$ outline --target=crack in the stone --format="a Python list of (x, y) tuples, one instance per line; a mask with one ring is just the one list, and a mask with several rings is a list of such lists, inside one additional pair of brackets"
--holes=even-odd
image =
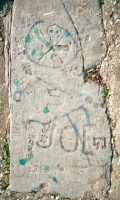
[(78, 38), (80, 44), (81, 50), (81, 54), (83, 66), (83, 73), (84, 71), (84, 58), (82, 44), (81, 39), (79, 35), (79, 33), (76, 27), (72, 18), (65, 5), (63, 1), (64, 0), (60, 0), (69, 18), (73, 26)]
[[(107, 56), (109, 48), (110, 45), (108, 44), (107, 40), (107, 36), (106, 31), (104, 26), (104, 22), (102, 21), (104, 21), (103, 16), (104, 18), (103, 13), (103, 7), (104, 6), (100, 5), (101, 11), (101, 22), (102, 28), (104, 35), (104, 40), (106, 44), (107, 50), (106, 48), (106, 53), (102, 61), (101, 60), (101, 65), (102, 63)], [(112, 143), (111, 145), (111, 149), (112, 153), (111, 162), (112, 163), (113, 158), (114, 150), (112, 146)], [(107, 106), (106, 108), (106, 112), (107, 118), (110, 124), (110, 118), (107, 111)], [(111, 177), (111, 173), (110, 176), (110, 190), (111, 188), (111, 184), (112, 180)], [(112, 139), (112, 130), (110, 128), (111, 137), (111, 141)], [(112, 174), (112, 165), (111, 163), (110, 171)]]

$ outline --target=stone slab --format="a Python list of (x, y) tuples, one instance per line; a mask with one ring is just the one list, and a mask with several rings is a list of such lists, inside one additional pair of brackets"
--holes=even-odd
[(61, 0), (20, 0), (15, 0), (13, 8), (11, 35), (11, 66), (10, 95), (11, 118), (10, 139), (11, 163), (11, 175), (10, 180), (11, 190), (21, 192), (27, 192), (36, 191), (40, 189), (44, 186), (48, 192), (57, 192), (64, 197), (75, 198), (81, 196), (86, 192), (92, 190), (101, 188), (100, 176), (104, 179), (104, 189), (109, 185), (110, 181), (111, 148), (110, 139), (110, 131), (109, 122), (107, 118), (104, 102), (104, 89), (92, 82), (85, 82), (83, 70), (93, 67), (99, 64), (105, 56), (106, 50), (105, 42), (101, 39), (100, 26), (101, 26), (100, 7), (96, 0), (75, 1)]

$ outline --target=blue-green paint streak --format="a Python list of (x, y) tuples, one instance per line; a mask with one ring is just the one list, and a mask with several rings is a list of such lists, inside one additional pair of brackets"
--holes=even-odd
[(36, 49), (33, 49), (31, 53), (33, 55), (37, 54), (36, 53)]
[(65, 90), (61, 90), (62, 94), (63, 93), (67, 92)]
[(29, 34), (26, 36), (26, 42), (29, 43), (32, 41), (32, 40)]
[(31, 71), (31, 68), (27, 68), (23, 70), (26, 72), (24, 73), (29, 73), (27, 72)]
[(61, 71), (65, 71), (66, 69), (67, 68), (63, 68), (62, 70), (61, 68)]
[(42, 169), (44, 169), (44, 171), (50, 171), (50, 167), (48, 166), (46, 166)]
[(20, 165), (24, 165), (23, 166), (27, 164), (31, 159), (32, 158), (26, 158), (24, 159), (20, 159), (19, 161)]
[(44, 107), (46, 108), (43, 108), (43, 113), (48, 114), (46, 113), (50, 112), (48, 107)]
[(53, 177), (53, 181), (56, 183), (58, 183), (57, 179), (55, 178), (57, 177)]
[(71, 34), (68, 30), (66, 33), (66, 37), (70, 37), (71, 35)]
[(44, 56), (44, 52), (40, 51), (40, 56)]
[(14, 84), (18, 87), (20, 83), (18, 79), (14, 79)]

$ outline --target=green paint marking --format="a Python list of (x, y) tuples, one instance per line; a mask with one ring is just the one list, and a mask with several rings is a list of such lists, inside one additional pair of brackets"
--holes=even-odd
[(18, 87), (20, 83), (18, 79), (14, 79), (14, 84)]
[(49, 166), (45, 166), (44, 169), (46, 171), (50, 171), (50, 167)]
[(37, 35), (38, 37), (38, 29), (36, 28), (35, 27), (34, 31)]
[(65, 71), (65, 68), (64, 68), (62, 69), (61, 70), (61, 71)]
[(40, 56), (44, 56), (44, 52), (40, 51)]
[(49, 112), (50, 112), (48, 108), (49, 107), (45, 107), (44, 109), (43, 107), (43, 112), (47, 114)]
[(58, 183), (58, 181), (56, 177), (53, 177), (53, 181), (56, 183)]
[(36, 53), (36, 50), (34, 48), (31, 53), (33, 55), (37, 54)]
[(66, 33), (66, 37), (70, 37), (71, 35), (71, 33), (67, 31)]
[(61, 90), (61, 92), (65, 93), (66, 91), (65, 90)]
[(26, 158), (24, 159), (20, 159), (19, 161), (20, 165), (24, 165), (23, 166), (27, 164), (31, 159), (32, 158)]
[(26, 36), (26, 42), (29, 43), (32, 41), (32, 40), (29, 34)]
[(31, 71), (31, 68), (26, 68), (24, 69), (25, 73), (29, 73), (27, 72)]

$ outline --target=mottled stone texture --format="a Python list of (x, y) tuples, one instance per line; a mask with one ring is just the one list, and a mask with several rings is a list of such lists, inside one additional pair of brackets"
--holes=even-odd
[(3, 154), (2, 151), (3, 145), (3, 141), (7, 132), (7, 127), (8, 129), (7, 124), (8, 126), (7, 122), (7, 119), (9, 114), (8, 103), (8, 90), (5, 83), (5, 71), (4, 62), (5, 64), (4, 59), (4, 28), (3, 23), (1, 17), (0, 18), (0, 173), (2, 172), (2, 168), (4, 165), (4, 163), (2, 158)]
[(79, 197), (88, 191), (103, 188), (107, 191), (110, 180), (111, 149), (110, 140), (110, 130), (104, 103), (104, 91), (102, 87), (91, 82), (84, 82), (84, 70), (99, 65), (106, 53), (106, 48), (105, 43), (101, 37), (100, 28), (101, 30), (101, 13), (99, 3), (95, 0), (87, 0), (83, 1), (73, 0), (33, 0), (15, 0), (13, 7), (11, 34), (11, 64), (10, 69), (11, 73), (10, 80), (10, 102), (11, 112), (10, 117), (11, 121), (10, 136), (11, 164), (11, 176), (10, 180), (11, 190), (22, 192), (36, 191), (46, 186), (47, 192), (56, 192), (65, 197), (75, 198)]

